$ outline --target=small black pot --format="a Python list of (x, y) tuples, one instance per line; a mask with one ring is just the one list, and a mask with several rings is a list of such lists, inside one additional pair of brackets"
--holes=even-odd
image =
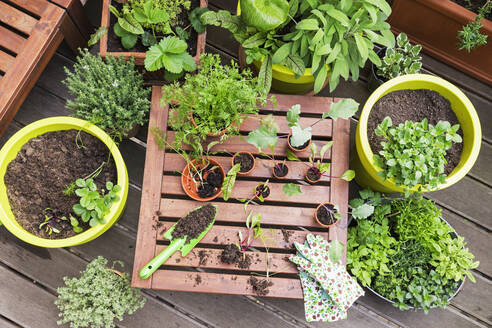
[[(371, 65), (371, 71), (368, 82), (367, 87), (368, 85), (368, 89), (371, 93), (373, 92), (381, 85), (387, 81), (389, 81), (385, 78), (381, 77), (377, 75), (377, 68), (376, 66), (373, 62)], [(381, 59), (385, 56), (386, 47), (382, 47), (377, 53), (378, 57)]]

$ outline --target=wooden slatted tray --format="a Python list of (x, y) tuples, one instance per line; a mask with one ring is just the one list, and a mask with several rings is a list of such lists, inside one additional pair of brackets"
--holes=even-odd
[[(249, 175), (238, 177), (230, 200), (226, 203), (219, 197), (211, 203), (218, 205), (217, 222), (196, 247), (183, 259), (178, 251), (148, 280), (141, 280), (138, 275), (140, 269), (170, 243), (163, 238), (163, 233), (180, 218), (203, 203), (192, 200), (185, 195), (180, 183), (179, 173), (185, 166), (184, 160), (176, 153), (158, 149), (153, 134), (148, 133), (147, 149), (137, 241), (132, 282), (133, 287), (198, 292), (255, 295), (248, 281), (252, 274), (259, 278), (266, 273), (266, 256), (265, 247), (268, 247), (270, 280), (272, 284), (267, 297), (303, 298), (296, 267), (288, 260), (288, 255), (294, 252), (293, 242), (304, 242), (306, 235), (312, 232), (346, 243), (348, 183), (340, 179), (323, 178), (322, 182), (315, 185), (301, 184), (302, 195), (288, 197), (281, 190), (284, 183), (303, 179), (307, 166), (301, 162), (288, 162), (289, 172), (287, 179), (281, 181), (273, 179), (268, 159), (257, 158), (255, 170)], [(267, 233), (265, 244), (256, 240), (251, 247), (255, 249), (248, 252), (252, 257), (252, 264), (246, 269), (222, 263), (219, 258), (224, 246), (238, 241), (238, 231), (245, 235), (245, 213), (242, 204), (235, 198), (251, 198), (254, 186), (270, 178), (271, 194), (267, 201), (258, 205), (249, 205), (248, 209), (263, 215), (261, 222)], [(331, 176), (340, 176), (348, 167), (350, 122), (342, 119), (335, 121), (327, 119), (313, 127), (313, 142), (321, 145), (330, 140), (335, 141), (331, 150), (324, 159), (331, 163)], [(260, 111), (260, 116), (273, 113), (280, 128), (279, 134), (287, 134), (289, 130), (284, 116), (293, 104), (301, 104), (301, 124), (308, 125), (318, 119), (322, 112), (327, 112), (335, 99), (331, 98), (284, 95), (276, 95), (278, 102), (276, 110), (270, 103)], [(321, 201), (339, 204), (343, 220), (329, 231), (320, 227), (313, 218), (315, 208)], [(168, 106), (160, 106), (161, 88), (153, 86), (149, 128), (160, 127), (167, 135), (170, 142), (175, 134), (167, 130)], [(257, 149), (238, 137), (233, 137), (224, 143), (216, 146), (215, 150), (226, 149), (230, 154), (244, 149), (258, 155)], [(244, 134), (260, 126), (258, 119), (246, 119), (239, 129)], [(281, 138), (273, 153), (281, 159), (285, 156), (287, 147), (285, 138)], [(226, 173), (231, 167), (231, 156), (221, 154), (212, 157), (222, 164)], [(305, 162), (310, 154), (305, 151), (298, 156)]]

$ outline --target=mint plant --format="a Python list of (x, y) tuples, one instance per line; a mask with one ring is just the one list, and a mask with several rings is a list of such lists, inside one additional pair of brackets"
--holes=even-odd
[(55, 303), (60, 312), (59, 315), (61, 320), (57, 321), (59, 325), (69, 323), (71, 328), (85, 327), (102, 328), (111, 328), (116, 327), (114, 320), (122, 321), (125, 314), (131, 314), (144, 306), (146, 299), (142, 297), (139, 290), (131, 288), (128, 274), (119, 275), (112, 271), (117, 263), (123, 266), (121, 261), (114, 262), (112, 267), (108, 269), (108, 261), (104, 258), (99, 256), (87, 265), (86, 269), (82, 271), (80, 277), (71, 278), (67, 277), (63, 278), (65, 285), (57, 289), (58, 297)]
[(73, 206), (73, 210), (76, 215), (80, 216), (83, 222), (88, 222), (91, 227), (105, 223), (104, 217), (110, 210), (112, 204), (121, 198), (116, 194), (121, 190), (121, 186), (117, 185), (113, 185), (113, 183), (108, 181), (105, 186), (106, 190), (103, 188), (99, 192), (93, 178), (88, 179), (77, 179), (75, 184), (79, 187), (75, 192), (76, 195), (80, 197), (79, 203)]
[(446, 176), (444, 170), (446, 151), (451, 147), (453, 142), (461, 144), (462, 138), (457, 133), (460, 125), (451, 126), (449, 122), (441, 121), (434, 126), (427, 123), (427, 118), (420, 122), (407, 121), (397, 126), (392, 126), (391, 117), (386, 117), (374, 131), (377, 136), (383, 137), (387, 141), (382, 142), (383, 150), (374, 155), (374, 162), (383, 170), (377, 173), (383, 180), (394, 179), (396, 186), (403, 186), (406, 192), (419, 184), (419, 188), (434, 189), (440, 184), (445, 183)]
[(297, 148), (301, 147), (311, 139), (312, 135), (312, 127), (328, 117), (335, 121), (339, 118), (348, 119), (354, 115), (358, 111), (359, 103), (358, 103), (352, 99), (342, 99), (337, 102), (331, 104), (329, 112), (323, 113), (321, 119), (320, 119), (309, 126), (304, 128), (300, 125), (299, 121), (301, 112), (301, 106), (297, 104), (291, 107), (287, 114), (286, 118), (289, 123), (289, 127), (291, 128), (291, 136), (289, 141), (292, 146)]
[(381, 65), (376, 72), (379, 76), (389, 80), (401, 75), (419, 73), (422, 66), (422, 57), (419, 55), (422, 48), (421, 44), (412, 46), (408, 39), (406, 34), (401, 33), (397, 36), (395, 47), (386, 49), (385, 55), (382, 60)]
[(462, 30), (458, 31), (457, 37), (459, 41), (458, 47), (459, 51), (464, 49), (468, 52), (470, 52), (477, 47), (482, 46), (487, 44), (488, 35), (480, 33), (480, 30), (483, 26), (481, 21), (484, 17), (492, 12), (492, 1), (488, 0), (479, 10), (475, 20), (462, 27)]

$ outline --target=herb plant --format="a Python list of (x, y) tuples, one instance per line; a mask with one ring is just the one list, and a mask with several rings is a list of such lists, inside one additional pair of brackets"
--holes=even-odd
[(335, 89), (341, 77), (348, 79), (350, 73), (355, 81), (359, 76), (359, 68), (363, 66), (368, 59), (378, 66), (382, 63), (373, 49), (375, 43), (389, 47), (394, 46), (394, 37), (385, 21), (392, 11), (386, 1), (364, 0), (360, 1), (318, 0), (301, 1), (297, 0), (290, 1), (280, 0), (274, 1), (246, 0), (241, 2), (241, 17), (233, 16), (229, 12), (221, 10), (217, 12), (210, 11), (202, 15), (202, 23), (218, 26), (228, 29), (245, 50), (247, 64), (262, 60), (259, 76), (259, 81), (267, 92), (271, 88), (272, 64), (280, 64), (288, 67), (298, 76), (304, 75), (306, 67), (310, 67), (315, 79), (314, 90), (316, 94), (320, 91), (329, 75), (330, 92)]
[(395, 48), (387, 48), (381, 64), (377, 71), (378, 75), (388, 80), (401, 75), (419, 73), (422, 66), (422, 58), (419, 54), (422, 48), (422, 45), (411, 45), (405, 33), (401, 33), (397, 36)]
[(145, 299), (141, 296), (139, 291), (130, 287), (129, 278), (126, 273), (122, 277), (109, 270), (107, 260), (100, 256), (88, 264), (86, 268), (81, 274), (80, 278), (72, 278), (64, 277), (65, 286), (58, 288), (58, 299), (54, 302), (60, 311), (61, 320), (57, 321), (59, 325), (69, 323), (71, 328), (85, 327), (102, 328), (102, 327), (109, 328), (115, 327), (114, 319), (123, 320), (123, 314), (131, 314), (145, 305)]
[(293, 147), (301, 147), (312, 138), (312, 127), (323, 120), (323, 119), (330, 118), (336, 121), (339, 118), (348, 119), (354, 115), (358, 110), (359, 104), (352, 99), (342, 99), (337, 102), (331, 104), (330, 111), (322, 114), (322, 118), (304, 129), (299, 122), (301, 111), (301, 106), (297, 104), (291, 107), (287, 114), (286, 118), (289, 123), (289, 127), (291, 128), (291, 135), (290, 142)]
[[(403, 310), (413, 307), (427, 311), (432, 307), (445, 307), (462, 280), (468, 276), (472, 282), (476, 280), (469, 270), (477, 267), (479, 263), (473, 261), (473, 256), (468, 250), (462, 237), (457, 236), (453, 229), (441, 219), (441, 212), (433, 202), (422, 197), (390, 198), (368, 190), (363, 190), (359, 199), (351, 200), (352, 215), (358, 219), (355, 227), (348, 228), (347, 267), (365, 286), (369, 286), (385, 297), (395, 302), (395, 306)], [(357, 211), (358, 218), (353, 214)]]
[(240, 72), (237, 64), (231, 62), (230, 66), (221, 64), (219, 55), (203, 54), (200, 58), (200, 69), (196, 75), (187, 75), (184, 84), (180, 87), (177, 83), (163, 87), (163, 96), (162, 101), (169, 103), (177, 103), (170, 109), (170, 123), (176, 133), (176, 144), (179, 148), (182, 142), (195, 148), (204, 141), (209, 134), (218, 134), (227, 129), (221, 140), (225, 140), (228, 136), (238, 133), (238, 127), (248, 114), (257, 114), (260, 106), (266, 103), (266, 96), (261, 95), (256, 78), (253, 78), (251, 72), (247, 70)]
[(467, 52), (471, 52), (474, 48), (488, 44), (487, 42), (488, 35), (480, 33), (480, 30), (483, 26), (481, 21), (484, 17), (492, 12), (492, 1), (488, 0), (479, 10), (475, 20), (462, 27), (462, 30), (458, 31), (457, 37), (459, 41), (458, 49), (461, 50), (465, 49)]
[(68, 220), (65, 216), (60, 217), (55, 210), (54, 212), (51, 208), (47, 208), (43, 211), (45, 212), (44, 218), (39, 226), (39, 230), (44, 229), (49, 236), (53, 233), (57, 234), (61, 232), (68, 226), (68, 227), (72, 226), (75, 233), (79, 233), (84, 230), (80, 227), (79, 228), (79, 223), (77, 219), (71, 215), (70, 215)]
[(74, 205), (73, 208), (74, 213), (81, 217), (83, 222), (88, 222), (91, 227), (105, 223), (104, 217), (110, 210), (112, 204), (120, 199), (117, 193), (122, 190), (120, 185), (113, 185), (113, 183), (108, 181), (105, 186), (106, 190), (102, 187), (101, 191), (97, 191), (97, 186), (92, 178), (87, 179), (77, 179), (75, 184), (79, 187), (75, 192), (76, 195), (80, 197), (79, 203)]
[(149, 100), (150, 88), (144, 87), (142, 75), (136, 69), (132, 58), (127, 62), (122, 58), (115, 58), (107, 55), (105, 62), (99, 55), (91, 55), (86, 48), (77, 59), (72, 72), (65, 68), (67, 77), (62, 83), (66, 85), (73, 99), (67, 101), (66, 107), (74, 112), (74, 116), (92, 122), (109, 133), (112, 137), (121, 139), (136, 125), (143, 125), (147, 120), (147, 116), (150, 106)]
[(407, 121), (397, 126), (392, 126), (391, 117), (386, 117), (378, 126), (375, 131), (375, 135), (384, 137), (386, 141), (382, 142), (383, 150), (378, 153), (381, 155), (374, 155), (374, 162), (383, 170), (378, 173), (384, 180), (393, 178), (397, 186), (402, 186), (407, 190), (419, 185), (419, 189), (424, 188), (434, 189), (440, 184), (445, 182), (444, 168), (446, 151), (451, 147), (453, 142), (459, 143), (463, 140), (457, 133), (460, 125), (451, 126), (449, 122), (441, 121), (434, 126), (427, 123), (427, 118), (420, 122)]

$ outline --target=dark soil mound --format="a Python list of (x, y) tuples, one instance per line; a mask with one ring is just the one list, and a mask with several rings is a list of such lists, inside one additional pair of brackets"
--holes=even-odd
[(235, 155), (233, 160), (234, 164), (240, 164), (240, 172), (247, 172), (252, 169), (254, 162), (254, 158), (247, 153), (238, 153), (240, 154)]
[(212, 205), (208, 204), (190, 212), (184, 217), (179, 220), (172, 234), (172, 238), (181, 238), (188, 235), (188, 241), (192, 239), (197, 238), (208, 226), (213, 220), (215, 216), (216, 208)]
[(268, 288), (272, 286), (273, 286), (273, 282), (269, 281), (266, 279), (259, 279), (255, 277), (251, 277), (248, 279), (248, 283), (252, 286), (253, 291), (259, 296), (266, 296), (269, 292)]

